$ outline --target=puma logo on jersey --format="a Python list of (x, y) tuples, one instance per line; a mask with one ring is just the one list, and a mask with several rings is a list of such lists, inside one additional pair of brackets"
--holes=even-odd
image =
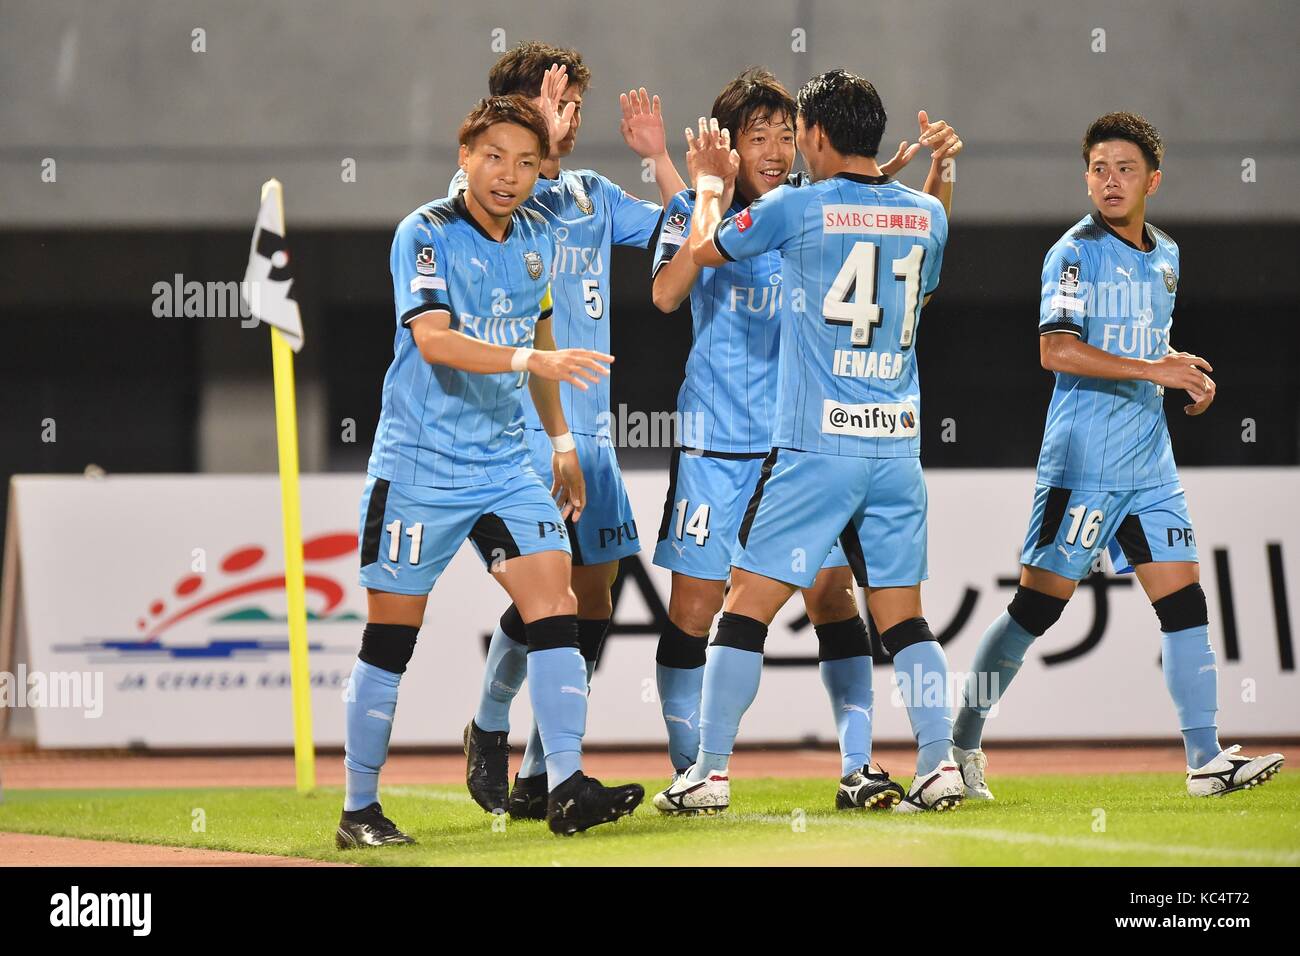
[(1125, 270), (1118, 266), (1116, 266), (1116, 272), (1122, 275), (1127, 279), (1132, 280), (1132, 270)]
[(471, 257), (470, 261), (472, 265), (479, 267), (483, 272), (486, 275), (488, 271), (488, 265), (475, 257)]

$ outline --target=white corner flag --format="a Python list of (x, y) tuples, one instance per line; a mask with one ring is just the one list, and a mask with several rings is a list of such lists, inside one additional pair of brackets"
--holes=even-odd
[(292, 296), (291, 286), (293, 281), (289, 252), (285, 236), (282, 190), (280, 182), (273, 178), (264, 183), (259, 212), (250, 248), (249, 260), (244, 280), (241, 286), (241, 296), (254, 318), (281, 331), (294, 352), (300, 351), (305, 340), (298, 303)]

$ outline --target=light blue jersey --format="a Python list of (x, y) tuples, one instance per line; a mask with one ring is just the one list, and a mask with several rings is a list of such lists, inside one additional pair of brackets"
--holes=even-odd
[(517, 474), (528, 458), (523, 439), (522, 399), (526, 378), (522, 373), (474, 374), (427, 362), (420, 354), (407, 325), (418, 316), (437, 311), (450, 312), (451, 328), (483, 341), (506, 346), (531, 346), (537, 322), (550, 316), (549, 278), (552, 270), (553, 240), (545, 218), (523, 206), (515, 212), (504, 241), (493, 240), (471, 217), (461, 197), (433, 201), (408, 215), (398, 226), (390, 253), (397, 325), (393, 360), (384, 379), (381, 414), (367, 471), (373, 477), (419, 486), (456, 488), (503, 482)]
[(735, 262), (775, 250), (781, 252), (785, 310), (779, 359), (779, 382), (772, 444), (777, 447), (863, 458), (918, 457), (920, 388), (913, 348), (923, 299), (937, 287), (948, 222), (940, 201), (889, 179), (844, 172), (805, 187), (780, 186), (719, 226), (714, 243), (722, 256)]
[[(659, 205), (637, 199), (600, 174), (590, 170), (562, 170), (557, 180), (539, 177), (532, 195), (523, 206), (543, 214), (553, 233), (554, 272), (552, 290), (554, 305), (553, 329), (557, 349), (581, 348), (610, 353), (609, 307), (610, 288), (609, 271), (612, 244), (649, 248), (663, 211)], [(610, 420), (610, 378), (604, 377), (585, 391), (562, 384), (560, 394), (565, 419), (574, 434), (608, 435)], [(523, 397), (527, 428), (543, 428), (529, 397)], [(457, 171), (448, 190), (452, 196), (464, 189), (464, 171)]]
[[(1097, 348), (1116, 355), (1145, 359), (1158, 358), (1168, 353), (1179, 268), (1178, 248), (1166, 234), (1147, 223), (1148, 252), (1117, 236), (1096, 212), (1077, 222), (1049, 251), (1043, 264), (1039, 333), (1071, 333)], [(1149, 381), (1118, 381), (1056, 373), (1038, 466), (1038, 484), (1078, 490), (1130, 490), (1152, 488), (1178, 481), (1163, 405), (1163, 388)]]
[[(765, 454), (770, 449), (776, 397), (782, 297), (781, 254), (771, 251), (715, 268), (704, 268), (690, 290), (693, 336), (684, 379), (677, 398), (680, 444), (692, 449), (720, 452)], [(677, 194), (666, 209), (656, 248), (652, 276), (657, 274), (687, 242), (695, 199), (695, 190), (689, 189)], [(738, 214), (747, 205), (738, 196), (729, 213)]]

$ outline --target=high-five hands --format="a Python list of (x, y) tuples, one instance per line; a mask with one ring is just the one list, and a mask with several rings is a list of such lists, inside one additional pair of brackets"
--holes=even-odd
[(909, 164), (918, 152), (924, 147), (931, 148), (933, 163), (956, 157), (963, 150), (964, 144), (954, 129), (946, 122), (942, 120), (931, 122), (926, 111), (921, 109), (918, 114), (919, 137), (917, 142), (909, 144), (906, 139), (901, 142), (894, 156), (880, 166), (882, 173), (892, 176)]
[(543, 77), (539, 96), (532, 101), (539, 109), (547, 122), (550, 141), (551, 153), (548, 158), (557, 158), (560, 141), (569, 133), (577, 103), (571, 102), (561, 106), (561, 97), (568, 85), (567, 66), (556, 64), (552, 64)]
[(657, 94), (651, 97), (643, 86), (638, 90), (633, 90), (620, 94), (620, 104), (622, 111), (620, 130), (626, 144), (642, 159), (662, 156), (667, 150), (660, 98)]
[(688, 174), (691, 184), (695, 185), (701, 176), (712, 175), (722, 179), (727, 193), (731, 192), (740, 168), (740, 159), (738, 154), (731, 146), (729, 130), (719, 128), (718, 119), (699, 117), (697, 137), (690, 128), (686, 128)]

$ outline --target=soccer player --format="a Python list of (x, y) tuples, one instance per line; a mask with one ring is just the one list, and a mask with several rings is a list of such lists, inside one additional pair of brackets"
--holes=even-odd
[(1107, 549), (1116, 570), (1135, 572), (1160, 621), (1163, 675), (1178, 716), (1186, 751), (1188, 792), (1195, 797), (1222, 794), (1263, 783), (1281, 768), (1282, 754), (1241, 757), (1238, 745), (1222, 751), (1217, 736), (1217, 673), (1191, 520), (1173, 457), (1163, 403), (1165, 388), (1183, 389), (1192, 398), (1184, 413), (1200, 416), (1216, 397), (1209, 362), (1196, 355), (1174, 351), (1169, 342), (1180, 267), (1178, 247), (1166, 233), (1146, 222), (1146, 202), (1161, 185), (1162, 139), (1143, 117), (1121, 111), (1099, 117), (1086, 131), (1082, 146), (1086, 186), (1095, 210), (1071, 227), (1049, 250), (1043, 264), (1039, 326), (1041, 365), (1056, 374), (1038, 465), (1034, 506), (1022, 552), (1019, 588), (1005, 611), (983, 635), (956, 714), (955, 747), (970, 798), (993, 799), (984, 778), (987, 761), (980, 744), (986, 715), (1020, 668), (1029, 646), (1058, 620), (1077, 585)]
[[(559, 348), (581, 347), (607, 353), (610, 347), (609, 278), (612, 245), (650, 248), (662, 213), (662, 206), (636, 199), (595, 171), (562, 169), (560, 161), (574, 150), (590, 73), (578, 52), (526, 41), (505, 54), (489, 72), (491, 94), (537, 97), (553, 63), (565, 68), (568, 82), (560, 94), (560, 105), (573, 111), (569, 133), (555, 141), (525, 207), (545, 217), (555, 236), (553, 336)], [(612, 616), (611, 588), (621, 559), (639, 551), (638, 531), (608, 429), (611, 414), (608, 378), (588, 390), (561, 388), (561, 400), (587, 484), (588, 497), (581, 521), (569, 520), (567, 528), (573, 551), (572, 587), (577, 597), (579, 639), (589, 678), (593, 672)], [(480, 704), (465, 732), (468, 790), (488, 813), (508, 808), (513, 819), (541, 819), (546, 815), (548, 778), (541, 740), (535, 723), (513, 789), (509, 790), (508, 755), (509, 706), (521, 687), (526, 671), (526, 632), (517, 606), (512, 605), (502, 616), (489, 645)], [(667, 153), (660, 103), (643, 89), (622, 95), (624, 140), (638, 155), (652, 163), (662, 197), (669, 198), (684, 186)], [(536, 410), (525, 396), (525, 439), (539, 473), (550, 467), (551, 446)], [(463, 175), (450, 184), (453, 195), (463, 187)]]
[[(518, 608), (528, 646), (526, 665), (552, 787), (547, 819), (553, 832), (569, 834), (632, 812), (644, 795), (640, 785), (607, 788), (581, 773), (581, 744), (586, 718), (585, 675), (579, 648), (575, 597), (569, 585), (570, 549), (564, 516), (580, 514), (586, 500), (583, 478), (558, 394), (559, 381), (583, 390), (606, 374), (612, 355), (588, 349), (555, 350), (550, 327), (553, 238), (543, 217), (520, 206), (530, 194), (553, 136), (564, 133), (563, 119), (550, 109), (551, 126), (538, 109), (522, 97), (490, 97), (470, 111), (459, 131), (460, 161), (469, 185), (463, 195), (427, 203), (400, 222), (390, 251), (396, 312), (395, 356), (385, 377), (381, 412), (361, 505), (360, 583), (367, 588), (368, 618), (346, 701), (346, 797), (335, 843), (341, 848), (414, 842), (385, 817), (378, 799), (378, 776), (385, 759), (402, 675), (413, 653), (431, 587), (467, 537)], [(553, 466), (559, 505), (528, 462), (520, 398), (525, 384), (554, 447)], [(556, 70), (551, 91), (563, 81)]]
[(722, 222), (725, 180), (735, 175), (740, 161), (714, 120), (692, 149), (697, 195), (688, 247), (696, 264), (713, 268), (779, 250), (788, 311), (779, 352), (779, 387), (771, 449), (738, 531), (731, 572), (731, 587), (704, 670), (700, 746), (694, 765), (654, 799), (656, 806), (725, 805), (729, 802), (728, 764), (741, 719), (757, 693), (768, 625), (796, 589), (809, 587), (838, 539), (867, 591), (868, 608), (900, 675), (910, 675), (904, 697), (918, 745), (917, 773), (897, 810), (949, 809), (962, 799), (962, 777), (951, 755), (950, 715), (940, 695), (920, 693), (920, 687), (947, 686), (946, 660), (921, 612), (920, 583), (926, 576), (926, 492), (919, 461), (919, 388), (913, 352), (922, 303), (937, 286), (948, 228), (942, 202), (884, 176), (876, 159), (887, 116), (872, 84), (840, 69), (810, 79), (797, 95), (796, 142), (814, 183), (804, 187), (779, 186)]
[[(676, 405), (683, 447), (674, 451), (654, 563), (673, 572), (667, 626), (660, 637), (656, 657), (657, 683), (675, 777), (694, 764), (700, 744), (699, 718), (707, 639), (722, 602), (736, 537), (772, 442), (772, 424), (777, 396), (777, 357), (782, 317), (781, 254), (774, 250), (714, 268), (697, 265), (689, 254), (678, 255), (690, 237), (694, 190), (683, 190), (666, 207), (653, 266), (653, 297), (658, 309), (671, 314), (690, 296), (694, 340)], [(868, 635), (852, 591), (853, 581), (843, 550), (837, 542), (802, 597), (818, 638), (820, 674), (831, 699), (842, 756), (842, 775), (836, 797), (836, 807), (887, 809), (903, 797), (903, 790), (883, 770), (871, 771), (872, 660)], [(795, 101), (771, 72), (755, 68), (744, 71), (720, 91), (711, 114), (736, 145), (740, 169), (719, 202), (733, 216), (782, 184), (804, 185), (807, 174), (791, 175), (795, 154)], [(931, 187), (951, 194), (952, 179), (941, 175), (943, 161), (960, 150), (960, 141), (946, 123), (931, 124), (922, 113), (922, 140), (914, 148), (903, 142), (897, 156), (880, 168), (889, 175), (905, 164), (923, 143), (933, 149)], [(687, 794), (662, 810), (677, 813), (715, 813), (726, 807), (695, 802)]]

